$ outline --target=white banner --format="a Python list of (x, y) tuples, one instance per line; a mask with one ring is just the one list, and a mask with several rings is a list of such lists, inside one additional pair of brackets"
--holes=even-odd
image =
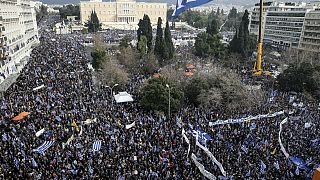
[(135, 122), (134, 122), (130, 124), (125, 126), (126, 129), (129, 129), (135, 126)]
[[(225, 124), (240, 123), (253, 120), (261, 119), (266, 118), (270, 118), (278, 116), (284, 114), (284, 111), (281, 111), (273, 113), (270, 114), (266, 114), (262, 115), (252, 116), (236, 119), (219, 120), (218, 120), (215, 122), (209, 122), (209, 126), (220, 125)], [(293, 114), (293, 112), (289, 112), (289, 114)]]
[(39, 86), (35, 88), (33, 88), (33, 92), (34, 91), (38, 90), (46, 86), (42, 85), (40, 86)]
[(185, 134), (185, 130), (183, 128), (182, 130), (182, 135), (185, 140), (188, 144), (188, 150), (187, 157), (188, 157), (190, 150), (190, 145), (191, 147), (190, 142), (189, 140)]
[(44, 127), (43, 129), (42, 129), (37, 132), (36, 133), (36, 137), (38, 137), (44, 133), (45, 129)]
[(206, 153), (210, 158), (219, 168), (221, 172), (225, 177), (226, 175), (226, 173), (221, 163), (217, 161), (213, 154), (205, 147), (201, 145), (198, 141), (196, 141), (196, 145), (205, 151)]
[(98, 122), (96, 120), (96, 118), (94, 119), (86, 119), (88, 120), (81, 122), (85, 125), (90, 124), (94, 122)]
[(207, 178), (211, 180), (216, 180), (216, 177), (212, 174), (206, 170), (205, 170), (204, 166), (200, 163), (198, 161), (196, 156), (192, 153), (191, 157), (195, 164), (203, 175)]
[(288, 118), (286, 118), (280, 123), (280, 127), (278, 139), (280, 146), (281, 151), (283, 152), (286, 158), (289, 158), (289, 155), (286, 151), (282, 143), (281, 138), (282, 125), (286, 123)]

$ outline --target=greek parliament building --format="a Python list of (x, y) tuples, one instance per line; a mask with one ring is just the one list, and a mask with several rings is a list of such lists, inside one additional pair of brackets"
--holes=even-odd
[(8, 77), (12, 74), (19, 72), (27, 62), (28, 58), (30, 55), (33, 46), (38, 43), (38, 33), (36, 19), (36, 13), (34, 8), (33, 1), (27, 0), (0, 0), (0, 84)]
[[(309, 3), (273, 2), (265, 2), (263, 12), (264, 10), (263, 23), (263, 41), (265, 44), (269, 44), (280, 49), (287, 49), (292, 48), (316, 52), (320, 52), (320, 1), (314, 1)], [(259, 4), (256, 4), (251, 13), (250, 19), (250, 23), (249, 27), (252, 34), (258, 35), (259, 19), (259, 11), (260, 9)]]
[(111, 28), (124, 29), (136, 29), (138, 24), (139, 20), (143, 18), (144, 14), (147, 14), (150, 18), (152, 24), (156, 25), (159, 16), (161, 17), (163, 22), (166, 22), (167, 18), (167, 3), (156, 3), (136, 2), (136, 0), (119, 0), (104, 2), (101, 0), (91, 0), (89, 1), (80, 1), (80, 19), (82, 24), (86, 23), (90, 17), (92, 11), (95, 11), (98, 17), (103, 29)]

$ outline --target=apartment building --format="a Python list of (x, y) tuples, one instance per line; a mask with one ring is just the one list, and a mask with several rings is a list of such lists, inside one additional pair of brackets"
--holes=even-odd
[(136, 0), (119, 0), (107, 2), (102, 2), (102, 0), (92, 0), (88, 1), (80, 1), (80, 19), (82, 24), (86, 23), (90, 17), (92, 11), (96, 12), (100, 22), (102, 23), (104, 29), (111, 27), (123, 29), (127, 29), (129, 27), (137, 26), (139, 20), (143, 18), (144, 14), (148, 15), (152, 24), (154, 25), (157, 23), (158, 17), (162, 18), (163, 22), (166, 22), (167, 18), (167, 3), (156, 3), (136, 2)]
[[(287, 2), (283, 3), (277, 2), (264, 2), (263, 31), (263, 42), (279, 48), (282, 49), (294, 48), (298, 48), (306, 14), (310, 11), (316, 7), (306, 3), (293, 3)], [(250, 24), (250, 32), (254, 34), (258, 35), (259, 23), (259, 19), (260, 3), (256, 4), (251, 13)]]
[(304, 26), (303, 27), (302, 34), (299, 46), (299, 50), (300, 49), (308, 51), (315, 52), (319, 53), (320, 51), (320, 8), (316, 8), (316, 9), (309, 12), (307, 14), (305, 18)]
[(30, 0), (1, 0), (0, 3), (0, 68), (0, 83), (2, 82), (11, 74), (19, 72), (25, 65), (34, 45), (39, 42), (38, 39), (38, 31), (36, 21), (36, 13), (33, 6), (30, 4)]

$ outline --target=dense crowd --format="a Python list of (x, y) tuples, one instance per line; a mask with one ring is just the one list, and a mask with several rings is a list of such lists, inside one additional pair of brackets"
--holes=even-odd
[[(254, 109), (243, 109), (232, 112), (222, 109), (213, 111), (191, 107), (187, 107), (169, 117), (159, 115), (154, 112), (146, 112), (141, 109), (138, 102), (119, 104), (115, 103), (108, 88), (95, 85), (92, 80), (92, 72), (88, 67), (89, 61), (81, 42), (81, 35), (62, 35), (58, 36), (47, 32), (42, 32), (41, 44), (33, 50), (30, 60), (17, 80), (8, 90), (1, 101), (0, 126), (0, 151), (2, 155), (0, 162), (0, 177), (7, 179), (77, 179), (102, 178), (125, 179), (199, 179), (204, 178), (189, 156), (193, 152), (208, 171), (221, 179), (262, 179), (285, 179), (310, 177), (313, 168), (320, 164), (319, 148), (320, 136), (319, 111), (316, 104), (311, 104), (297, 94), (296, 102), (304, 102), (304, 107), (295, 107), (289, 104), (289, 95), (278, 93), (274, 97), (274, 101), (262, 105)], [(288, 111), (295, 108), (295, 114), (281, 116), (236, 124), (220, 125), (209, 127), (207, 122), (223, 119), (242, 117), (284, 110)], [(225, 169), (227, 176), (223, 176), (218, 168), (196, 144), (196, 140), (192, 134), (192, 129), (200, 129), (208, 133), (212, 138), (206, 145)], [(290, 155), (302, 157), (308, 164), (308, 169), (297, 171), (297, 167), (287, 159), (280, 150), (278, 139), (279, 123), (287, 116), (289, 117), (288, 123), (284, 125), (282, 140), (285, 147)], [(135, 75), (125, 89), (121, 89), (135, 94), (136, 88), (145, 76)], [(191, 150), (188, 155), (188, 144), (184, 141), (176, 119), (181, 119), (191, 144)], [(31, 151), (46, 141), (54, 141), (53, 145), (43, 153)], [(19, 121), (11, 121), (16, 116), (23, 111), (32, 113)], [(92, 145), (97, 140), (101, 141), (101, 149), (92, 152)], [(133, 123), (136, 125), (130, 129), (126, 129), (125, 125)], [(44, 128), (44, 133), (37, 137), (35, 133)], [(88, 125), (83, 122), (89, 120), (97, 119)], [(305, 123), (310, 123), (311, 127), (305, 128)], [(66, 144), (72, 136), (74, 139)], [(266, 166), (261, 170), (262, 163)]]

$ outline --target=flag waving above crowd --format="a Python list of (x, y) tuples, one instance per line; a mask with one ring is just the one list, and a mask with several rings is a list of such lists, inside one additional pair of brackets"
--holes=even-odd
[(196, 7), (209, 2), (213, 0), (177, 0), (176, 7), (176, 8), (173, 13), (172, 16), (173, 20), (175, 18), (184, 11), (190, 8)]

